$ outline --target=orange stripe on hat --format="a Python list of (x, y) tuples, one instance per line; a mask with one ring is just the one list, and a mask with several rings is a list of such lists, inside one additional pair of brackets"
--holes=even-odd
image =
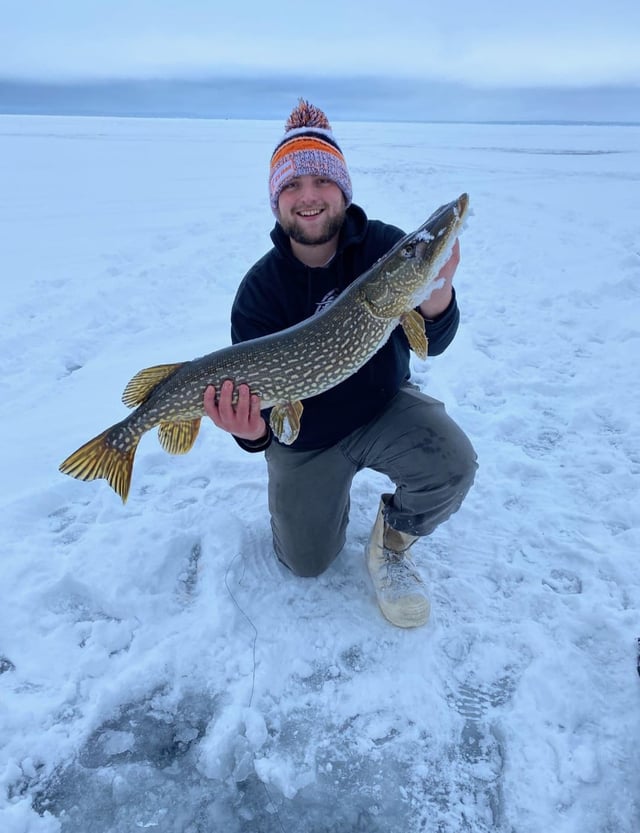
[(316, 151), (327, 152), (332, 154), (344, 163), (344, 157), (340, 150), (331, 143), (316, 137), (299, 136), (287, 141), (276, 149), (271, 160), (271, 167), (272, 169), (279, 164), (286, 155), (299, 151)]

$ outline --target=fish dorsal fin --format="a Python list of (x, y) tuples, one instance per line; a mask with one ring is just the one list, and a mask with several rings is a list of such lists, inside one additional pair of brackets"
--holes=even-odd
[(192, 447), (197, 437), (201, 422), (201, 417), (193, 420), (188, 420), (176, 422), (161, 422), (158, 431), (158, 438), (164, 450), (172, 454), (186, 454)]
[(409, 342), (411, 349), (422, 359), (426, 359), (428, 350), (428, 342), (425, 331), (425, 319), (415, 310), (410, 310), (400, 318), (401, 325)]
[(122, 401), (127, 407), (131, 408), (139, 406), (147, 400), (152, 392), (159, 384), (165, 380), (185, 363), (159, 365), (147, 368), (140, 371), (129, 381), (122, 394)]

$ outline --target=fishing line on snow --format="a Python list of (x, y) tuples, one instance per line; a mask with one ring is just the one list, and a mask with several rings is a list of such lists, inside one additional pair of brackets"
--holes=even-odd
[[(246, 612), (241, 607), (231, 589), (228, 582), (228, 577), (232, 567), (236, 560), (242, 556), (239, 551), (230, 562), (226, 571), (224, 579), (226, 588), (235, 606), (247, 622), (252, 629), (254, 634), (252, 644), (252, 659), (253, 665), (251, 691), (248, 705), (249, 709), (252, 705), (255, 690), (256, 672), (257, 663), (256, 656), (256, 649), (258, 636), (258, 632), (257, 628)], [(244, 578), (245, 566), (243, 560), (242, 574), (238, 583)]]
[[(256, 656), (258, 635), (258, 630), (255, 624), (246, 612), (240, 605), (230, 587), (228, 580), (229, 574), (236, 560), (242, 556), (239, 551), (230, 562), (225, 573), (224, 581), (227, 591), (235, 606), (249, 625), (253, 631), (252, 650), (252, 661), (253, 665), (251, 690), (248, 704), (248, 708), (251, 708), (253, 700), (255, 689), (257, 662)], [(262, 779), (259, 779), (280, 826), (282, 833), (286, 833), (277, 807), (266, 785)], [(241, 582), (245, 572), (245, 565), (243, 559), (242, 566), (242, 573), (238, 581)]]

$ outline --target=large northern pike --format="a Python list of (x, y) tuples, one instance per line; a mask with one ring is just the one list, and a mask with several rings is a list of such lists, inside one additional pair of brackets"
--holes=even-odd
[(139, 371), (126, 386), (122, 398), (124, 405), (136, 409), (125, 419), (104, 431), (69, 456), (60, 466), (60, 471), (82, 480), (105, 478), (125, 503), (129, 491), (135, 453), (141, 436), (158, 424), (160, 445), (170, 454), (186, 453), (194, 445), (204, 413), (203, 398), (206, 387), (213, 384), (218, 392), (224, 380), (232, 380), (236, 386), (245, 382), (264, 408), (271, 408), (270, 423), (273, 433), (285, 444), (293, 443), (299, 432), (304, 400), (332, 388), (358, 370), (385, 344), (394, 328), (400, 323), (414, 352), (426, 359), (427, 349), (424, 320), (414, 308), (429, 295), (459, 233), (468, 209), (468, 195), (464, 195), (437, 210), (414, 232), (407, 235), (367, 271), (346, 288), (332, 305), (314, 316), (280, 332), (230, 346), (188, 362), (155, 366)]

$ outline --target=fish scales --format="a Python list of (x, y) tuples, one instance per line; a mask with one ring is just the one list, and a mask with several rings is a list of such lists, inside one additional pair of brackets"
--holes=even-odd
[(405, 237), (365, 273), (355, 280), (331, 305), (313, 317), (280, 332), (224, 348), (188, 362), (145, 368), (130, 380), (122, 396), (125, 404), (136, 409), (125, 419), (107, 429), (74, 452), (60, 465), (60, 471), (82, 480), (105, 478), (125, 502), (130, 488), (134, 456), (143, 433), (158, 425), (161, 445), (170, 453), (186, 453), (194, 444), (204, 412), (203, 399), (205, 389), (213, 384), (218, 392), (224, 380), (232, 380), (235, 386), (246, 383), (252, 392), (260, 397), (262, 408), (271, 408), (270, 426), (280, 442), (293, 443), (301, 428), (302, 401), (332, 388), (357, 371), (382, 347), (398, 324), (402, 325), (413, 350), (424, 357), (427, 347), (423, 321), (414, 308), (428, 296), (462, 226), (468, 210), (468, 198), (466, 194), (435, 211), (421, 227)]

